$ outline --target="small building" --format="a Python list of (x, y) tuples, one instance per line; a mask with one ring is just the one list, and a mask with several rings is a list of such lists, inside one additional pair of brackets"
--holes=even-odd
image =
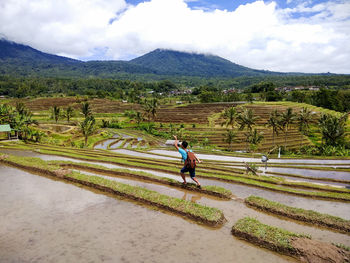
[(10, 125), (8, 124), (3, 124), (5, 125), (0, 125), (0, 133), (7, 133), (7, 136), (9, 140), (14, 139), (18, 139), (18, 134), (17, 130), (15, 130), (11, 129)]

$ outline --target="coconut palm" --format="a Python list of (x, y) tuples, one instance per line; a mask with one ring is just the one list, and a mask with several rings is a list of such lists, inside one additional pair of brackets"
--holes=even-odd
[(262, 141), (264, 138), (264, 136), (262, 132), (258, 132), (258, 131), (255, 127), (253, 131), (252, 129), (247, 135), (247, 141), (250, 145), (250, 148), (254, 151)]
[(239, 113), (237, 117), (237, 121), (240, 126), (239, 125), (239, 130), (245, 130), (243, 129), (247, 128), (248, 132), (246, 140), (247, 144), (246, 147), (248, 150), (248, 136), (251, 132), (253, 127), (256, 123), (256, 122), (259, 117), (260, 116), (254, 116), (254, 111), (251, 109), (244, 108), (243, 112)]
[(284, 147), (286, 150), (286, 144), (288, 131), (290, 126), (291, 125), (295, 122), (296, 118), (296, 114), (294, 113), (292, 108), (287, 108), (287, 110), (286, 111), (282, 113), (281, 118), (281, 122), (285, 136), (285, 142)]
[(17, 102), (15, 107), (18, 114), (20, 115), (24, 114), (27, 110), (24, 104), (25, 103), (19, 102)]
[(152, 108), (151, 110), (151, 104), (145, 99), (142, 105), (142, 107), (144, 111), (144, 116), (146, 116), (147, 120), (150, 121), (151, 112)]
[(52, 109), (51, 107), (51, 118), (55, 120), (56, 124), (57, 123), (60, 117), (60, 110), (61, 110), (58, 106), (54, 105)]
[(228, 143), (229, 145), (230, 150), (232, 151), (232, 143), (236, 141), (237, 134), (232, 130), (230, 130), (228, 129), (226, 134), (225, 135), (224, 142)]
[(281, 116), (279, 112), (278, 112), (276, 108), (272, 113), (271, 111), (269, 118), (267, 122), (267, 126), (271, 128), (272, 128), (273, 134), (273, 144), (275, 147), (275, 135), (277, 135), (278, 137), (279, 132), (282, 128), (281, 123)]
[(143, 118), (141, 112), (136, 112), (135, 119), (138, 126), (140, 125), (140, 124), (143, 120)]
[(158, 101), (156, 98), (153, 98), (150, 103), (150, 112), (152, 116), (153, 121), (155, 119), (158, 108), (159, 108)]
[(10, 123), (12, 118), (13, 118), (13, 111), (12, 107), (6, 104), (0, 104), (0, 124), (6, 123)]
[(92, 111), (89, 103), (88, 102), (84, 102), (81, 107), (81, 110), (85, 118), (85, 119), (92, 114)]
[(328, 114), (323, 114), (319, 120), (319, 124), (322, 136), (322, 142), (325, 142), (326, 145), (334, 146), (341, 145), (343, 142), (345, 135), (345, 129), (346, 121), (348, 117), (348, 113), (345, 113), (345, 114), (338, 118), (338, 117)]
[(225, 125), (226, 127), (231, 126), (233, 128), (236, 122), (236, 120), (238, 115), (237, 111), (235, 107), (230, 107), (232, 108), (227, 108), (220, 116), (224, 118), (224, 122), (220, 125), (223, 126)]
[(73, 107), (69, 106), (68, 106), (65, 113), (65, 116), (67, 119), (68, 124), (70, 120), (74, 115), (74, 111)]
[(96, 122), (94, 117), (93, 116), (89, 116), (83, 120), (80, 124), (79, 122), (79, 127), (81, 132), (85, 139), (85, 146), (87, 145), (88, 137), (94, 133), (96, 126)]
[(259, 118), (259, 116), (254, 116), (254, 111), (251, 109), (244, 108), (243, 112), (242, 112), (238, 114), (237, 119), (238, 124), (240, 125), (239, 130), (244, 130), (247, 126), (247, 130), (250, 131), (251, 131), (256, 122)]
[(310, 127), (309, 126), (313, 119), (313, 113), (306, 107), (304, 107), (300, 112), (298, 116), (297, 115), (297, 120), (298, 128), (301, 134), (300, 143), (300, 150), (302, 146), (302, 143), (303, 135), (307, 135)]

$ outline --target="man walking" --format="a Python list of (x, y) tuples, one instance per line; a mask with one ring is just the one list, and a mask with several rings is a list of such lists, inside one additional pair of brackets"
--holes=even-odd
[(187, 149), (188, 143), (185, 141), (182, 142), (181, 145), (178, 145), (178, 143), (177, 136), (174, 135), (175, 142), (174, 143), (175, 148), (178, 150), (182, 157), (182, 161), (184, 162), (184, 167), (181, 169), (180, 174), (184, 182), (183, 183), (183, 184), (187, 184), (184, 172), (189, 172), (191, 179), (196, 182), (198, 188), (201, 188), (201, 185), (195, 176), (195, 164), (191, 166), (190, 164), (189, 166), (188, 153), (190, 153), (190, 155), (194, 157), (194, 158), (198, 163), (202, 163), (201, 162), (196, 155)]

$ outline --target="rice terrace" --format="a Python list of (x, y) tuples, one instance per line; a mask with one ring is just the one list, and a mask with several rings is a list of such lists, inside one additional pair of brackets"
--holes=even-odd
[[(350, 211), (350, 156), (334, 157), (312, 156), (306, 152), (301, 155), (291, 153), (314, 147), (315, 141), (322, 138), (315, 130), (313, 137), (302, 134), (295, 121), (286, 132), (281, 131), (276, 135), (267, 124), (271, 115), (277, 112), (282, 114), (290, 109), (295, 113), (303, 112), (304, 104), (289, 102), (263, 103), (234, 102), (177, 104), (170, 100), (159, 100), (156, 115), (150, 117), (144, 105), (105, 99), (90, 99), (82, 97), (55, 97), (55, 98), (9, 99), (2, 106), (2, 118), (6, 119), (5, 110), (10, 115), (25, 112), (28, 123), (21, 127), (21, 140), (1, 140), (0, 147), (2, 208), (6, 215), (2, 231), (10, 238), (4, 256), (10, 258), (15, 249), (24, 249), (22, 257), (36, 259), (35, 254), (44, 255), (48, 261), (71, 258), (67, 242), (72, 242), (73, 237), (81, 257), (99, 260), (117, 252), (126, 256), (132, 261), (142, 257), (147, 261), (155, 257), (161, 261), (178, 253), (177, 257), (186, 261), (189, 255), (214, 262), (225, 262), (234, 257), (241, 262), (250, 262), (255, 260), (279, 262), (298, 260), (310, 262), (344, 262), (349, 259)], [(170, 139), (174, 134), (188, 141), (202, 162), (195, 169), (202, 186), (199, 190), (193, 183), (182, 184), (179, 172), (182, 165)], [(237, 129), (243, 114), (249, 110), (253, 111), (254, 127), (265, 138), (254, 147), (246, 139), (247, 129)], [(317, 119), (325, 112), (339, 116), (339, 113), (311, 106), (313, 112), (309, 130), (317, 129)], [(97, 125), (87, 137), (83, 132), (84, 115), (87, 111)], [(238, 130), (233, 143), (224, 139), (229, 129)], [(236, 123), (228, 123), (227, 111), (236, 109)], [(69, 107), (75, 112), (69, 120), (63, 114)], [(57, 245), (61, 246), (54, 255), (45, 253)], [(261, 160), (262, 153), (268, 156), (267, 168)], [(15, 221), (19, 228), (8, 232)], [(63, 112), (55, 119), (55, 108)], [(171, 247), (167, 253), (160, 252), (166, 247)], [(91, 247), (100, 253), (89, 253)], [(142, 121), (136, 117), (141, 113)], [(55, 236), (55, 243), (49, 241)], [(196, 245), (189, 248), (187, 243)]]
[(350, 1), (346, 0), (265, 0), (238, 1), (226, 0), (85, 0), (54, 1), (50, 0), (0, 0), (0, 263), (103, 263), (273, 263), (296, 262), (319, 263), (350, 263)]

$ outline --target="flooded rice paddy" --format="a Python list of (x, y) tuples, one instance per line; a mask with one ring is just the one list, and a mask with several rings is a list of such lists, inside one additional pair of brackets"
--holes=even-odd
[[(343, 164), (350, 165), (350, 160), (345, 160), (319, 159), (271, 159), (270, 158), (269, 163), (280, 163), (287, 164), (285, 163), (300, 164), (316, 164), (316, 165), (320, 163), (323, 164)], [(214, 160), (232, 162), (261, 162), (261, 159), (257, 158), (235, 157), (218, 155), (202, 154), (196, 154), (200, 159), (207, 160)], [(149, 152), (163, 155), (174, 156), (178, 156), (178, 153), (176, 151), (164, 150), (152, 150)]]
[[(216, 185), (231, 190), (235, 198), (229, 201), (218, 200), (202, 194), (124, 177), (119, 178), (79, 171), (83, 173), (92, 174), (132, 185), (144, 187), (171, 196), (222, 209), (228, 222), (221, 229), (211, 229), (166, 212), (158, 211), (142, 205), (83, 187), (32, 174), (5, 166), (0, 166), (0, 221), (0, 253), (4, 262), (177, 262), (295, 262), (290, 258), (282, 256), (249, 244), (234, 237), (230, 233), (231, 226), (239, 219), (245, 216), (252, 216), (264, 223), (284, 228), (291, 231), (309, 233), (317, 240), (340, 243), (350, 246), (350, 236), (268, 215), (247, 207), (241, 200), (253, 194), (288, 205), (330, 214), (350, 219), (349, 203), (319, 200), (278, 193), (253, 187), (208, 179), (198, 178), (203, 185)], [(104, 163), (81, 161), (74, 159), (23, 151), (0, 149), (0, 152), (22, 156), (38, 157), (44, 160), (58, 160), (93, 163), (110, 168), (125, 168), (117, 165)], [(131, 170), (144, 171), (159, 176), (181, 180), (181, 176), (138, 168), (126, 168)], [(146, 157), (141, 153), (123, 149), (117, 151), (120, 153)], [(156, 155), (146, 154), (153, 159)]]
[(164, 212), (157, 211), (131, 202), (87, 190), (83, 188), (35, 175), (30, 174), (17, 169), (0, 166), (0, 193), (2, 201), (0, 205), (1, 216), (0, 233), (0, 252), (3, 262), (135, 262), (232, 262), (232, 260), (239, 262), (288, 262), (292, 260), (241, 241), (231, 236), (229, 226), (216, 230), (210, 229)]

